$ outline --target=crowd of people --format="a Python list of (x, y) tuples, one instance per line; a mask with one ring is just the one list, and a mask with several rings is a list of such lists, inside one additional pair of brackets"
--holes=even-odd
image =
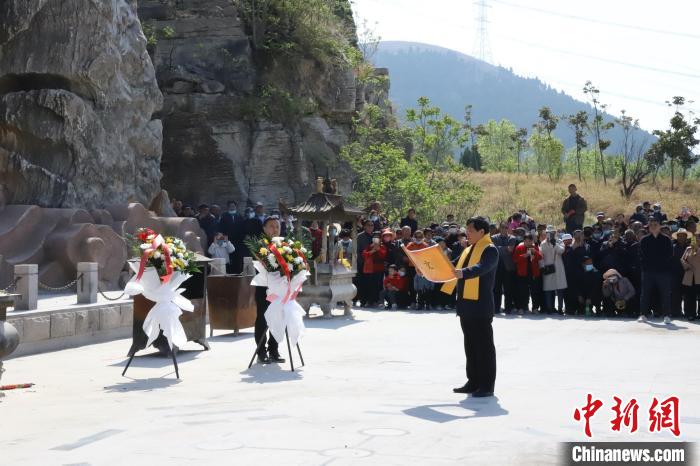
[[(663, 212), (659, 203), (643, 202), (630, 215), (620, 214), (610, 216), (601, 211), (596, 213), (594, 223), (583, 226), (588, 203), (577, 192), (575, 184), (561, 206), (565, 229), (537, 222), (523, 210), (514, 213), (504, 222), (490, 225), (491, 238), (499, 252), (499, 262), (494, 289), (495, 313), (507, 314), (544, 313), (611, 317), (616, 316), (637, 317), (641, 322), (651, 316), (662, 317), (667, 324), (674, 318), (697, 319), (700, 296), (700, 235), (697, 229), (698, 218), (685, 206), (674, 219)], [(355, 250), (358, 255), (357, 304), (365, 307), (427, 309), (453, 309), (456, 298), (440, 292), (440, 285), (431, 283), (418, 274), (401, 247), (412, 250), (438, 245), (454, 263), (468, 244), (466, 229), (449, 216), (442, 222), (420, 228), (415, 211), (410, 209), (397, 228), (391, 228), (377, 210), (372, 210), (367, 218), (362, 220)]]
[[(561, 207), (565, 229), (539, 223), (523, 210), (516, 212), (499, 224), (490, 223), (490, 236), (500, 254), (494, 290), (495, 313), (507, 314), (546, 313), (593, 316), (627, 316), (644, 320), (651, 316), (664, 318), (667, 323), (673, 318), (698, 319), (700, 292), (700, 235), (697, 230), (698, 218), (685, 207), (672, 219), (663, 212), (660, 203), (643, 202), (629, 215), (619, 213), (613, 216), (597, 211), (593, 224), (583, 225), (588, 205), (574, 184)], [(440, 291), (440, 285), (430, 282), (418, 274), (402, 248), (415, 250), (437, 245), (455, 263), (469, 243), (465, 228), (450, 214), (441, 222), (420, 227), (415, 210), (411, 208), (398, 225), (391, 225), (381, 213), (381, 205), (375, 202), (355, 224), (344, 224), (334, 237), (337, 241), (336, 254), (348, 260), (357, 255), (356, 300), (357, 306), (390, 309), (454, 309), (456, 298)], [(226, 258), (228, 273), (241, 273), (244, 257), (250, 255), (245, 245), (245, 237), (262, 235), (265, 218), (275, 217), (280, 220), (282, 236), (291, 232), (297, 220), (276, 210), (266, 213), (262, 202), (238, 212), (236, 201), (229, 201), (226, 212), (217, 205), (199, 205), (196, 213), (174, 200), (172, 207), (178, 215), (196, 217), (207, 238), (209, 256)], [(314, 257), (318, 255), (323, 232), (316, 221), (302, 227), (311, 242)], [(352, 239), (352, 228), (358, 228), (354, 245)]]

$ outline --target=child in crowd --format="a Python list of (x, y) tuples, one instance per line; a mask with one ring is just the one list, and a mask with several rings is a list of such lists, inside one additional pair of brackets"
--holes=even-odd
[(207, 250), (211, 258), (221, 258), (225, 259), (227, 273), (232, 273), (231, 270), (230, 256), (235, 250), (234, 245), (229, 241), (227, 236), (220, 232), (215, 235), (214, 240)]
[(396, 265), (392, 264), (388, 268), (387, 276), (384, 279), (380, 303), (381, 302), (385, 303), (385, 309), (398, 309), (400, 304), (402, 308), (407, 301), (408, 293), (408, 285), (405, 267), (403, 267), (398, 271)]

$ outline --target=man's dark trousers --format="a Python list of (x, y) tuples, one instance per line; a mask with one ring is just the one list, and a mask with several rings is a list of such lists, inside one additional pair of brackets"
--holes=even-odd
[(652, 305), (652, 295), (655, 289), (659, 292), (660, 312), (666, 315), (670, 315), (672, 304), (672, 278), (669, 272), (662, 272), (644, 271), (642, 275), (640, 307), (640, 315), (648, 315)]
[(490, 392), (494, 391), (496, 372), (496, 355), (493, 334), (492, 323), (493, 317), (489, 315), (488, 316), (468, 317), (460, 316), (460, 322), (464, 337), (464, 346), (467, 362), (466, 371), (468, 383), (481, 391)]
[(267, 334), (268, 326), (264, 315), (269, 305), (269, 303), (266, 298), (266, 287), (256, 287), (255, 296), (257, 311), (257, 315), (255, 323), (255, 337), (256, 347), (259, 347), (258, 355), (263, 357), (266, 355), (265, 344), (267, 343), (270, 356), (279, 356), (278, 343), (272, 335), (269, 336), (269, 342), (267, 339)]

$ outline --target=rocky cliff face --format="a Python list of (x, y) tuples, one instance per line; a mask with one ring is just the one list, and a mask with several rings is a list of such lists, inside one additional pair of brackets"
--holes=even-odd
[[(201, 202), (225, 203), (229, 199), (235, 199), (240, 204), (261, 201), (269, 207), (276, 206), (280, 198), (289, 203), (300, 201), (313, 189), (316, 176), (326, 174), (327, 167), (336, 165), (341, 146), (349, 141), (353, 113), (368, 100), (386, 100), (388, 89), (367, 89), (358, 85), (353, 70), (322, 66), (310, 60), (297, 62), (293, 72), (280, 64), (271, 63), (263, 69), (255, 62), (251, 43), (236, 9), (229, 0), (176, 1), (170, 0), (146, 0), (139, 3), (140, 19), (156, 41), (150, 50), (164, 102), (163, 109), (159, 115), (163, 122), (163, 185), (173, 197), (195, 205)], [(315, 108), (292, 120), (279, 115), (265, 115), (263, 94), (275, 91), (265, 88), (265, 83), (282, 79), (296, 102), (314, 101)], [(349, 191), (349, 176), (336, 166), (331, 173), (339, 179), (341, 192)], [(272, 95), (272, 99), (285, 99), (283, 95)]]
[(160, 190), (161, 122), (151, 117), (162, 104), (162, 96), (158, 88), (153, 67), (146, 50), (146, 42), (138, 19), (135, 0), (6, 0), (0, 3), (0, 187), (8, 204), (38, 204), (42, 206), (91, 208), (134, 200), (149, 205), (151, 200)]

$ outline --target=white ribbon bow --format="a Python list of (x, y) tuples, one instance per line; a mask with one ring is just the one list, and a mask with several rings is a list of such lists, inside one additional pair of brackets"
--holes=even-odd
[(277, 342), (284, 341), (286, 328), (291, 346), (295, 346), (305, 331), (303, 319), (305, 312), (296, 300), (296, 296), (301, 291), (303, 282), (307, 279), (309, 272), (304, 270), (292, 277), (291, 281), (278, 272), (268, 272), (259, 261), (252, 262), (259, 273), (251, 281), (251, 286), (267, 286), (267, 300), (271, 303), (264, 315), (271, 333)]
[[(183, 311), (194, 312), (194, 305), (181, 295), (185, 288), (177, 288), (192, 275), (179, 272), (174, 272), (170, 280), (166, 283), (162, 283), (154, 267), (148, 267), (138, 282), (135, 275), (126, 285), (124, 292), (131, 296), (141, 294), (147, 299), (155, 303), (149, 312), (143, 324), (143, 329), (148, 337), (146, 348), (158, 337), (161, 329), (171, 349), (175, 345), (181, 347), (187, 342), (187, 338), (179, 318)], [(138, 265), (130, 262), (130, 266), (137, 271)]]

